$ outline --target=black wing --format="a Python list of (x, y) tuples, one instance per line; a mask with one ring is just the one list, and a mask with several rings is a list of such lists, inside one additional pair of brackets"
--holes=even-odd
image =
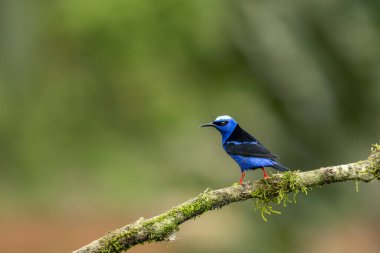
[(273, 154), (268, 150), (256, 139), (237, 125), (234, 131), (231, 135), (226, 141), (224, 145), (225, 150), (230, 154), (243, 156), (248, 157), (256, 157), (269, 158), (274, 159), (279, 157)]
[(230, 154), (243, 156), (248, 157), (258, 157), (269, 158), (273, 159), (278, 158), (278, 156), (273, 154), (268, 150), (260, 143), (256, 141), (257, 142), (243, 142), (241, 143), (232, 141), (230, 142), (226, 142), (225, 145), (225, 150)]

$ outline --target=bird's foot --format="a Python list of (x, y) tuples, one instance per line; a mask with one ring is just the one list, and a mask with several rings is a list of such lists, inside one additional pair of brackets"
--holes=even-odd
[(269, 177), (266, 172), (264, 168), (265, 167), (260, 168), (262, 169), (264, 175), (263, 179), (264, 177), (264, 181), (265, 180), (269, 179)]
[(245, 176), (245, 172), (242, 172), (242, 173), (239, 183), (241, 185), (243, 185), (243, 180)]

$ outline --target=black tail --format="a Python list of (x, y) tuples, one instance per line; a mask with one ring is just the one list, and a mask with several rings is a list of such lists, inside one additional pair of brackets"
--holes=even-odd
[(278, 163), (275, 164), (271, 166), (271, 167), (279, 171), (288, 171), (289, 169)]

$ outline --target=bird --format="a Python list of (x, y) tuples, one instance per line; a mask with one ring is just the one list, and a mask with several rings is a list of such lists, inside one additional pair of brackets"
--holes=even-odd
[(231, 117), (227, 115), (218, 116), (218, 117), (212, 122), (201, 125), (200, 127), (213, 127), (219, 131), (222, 137), (222, 145), (225, 152), (239, 165), (241, 172), (240, 185), (242, 185), (245, 176), (245, 172), (249, 170), (253, 170), (261, 168), (264, 180), (269, 179), (264, 167), (271, 167), (282, 172), (287, 171), (289, 169), (274, 160), (279, 158), (277, 155), (273, 154), (254, 137), (241, 128), (237, 122)]

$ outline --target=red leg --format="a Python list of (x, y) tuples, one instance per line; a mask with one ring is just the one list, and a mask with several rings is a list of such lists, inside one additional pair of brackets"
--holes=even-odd
[(243, 184), (243, 180), (245, 176), (245, 172), (242, 172), (242, 174), (239, 182), (241, 186)]
[(263, 166), (262, 168), (261, 168), (264, 174), (264, 179), (269, 179), (269, 177), (266, 172)]

